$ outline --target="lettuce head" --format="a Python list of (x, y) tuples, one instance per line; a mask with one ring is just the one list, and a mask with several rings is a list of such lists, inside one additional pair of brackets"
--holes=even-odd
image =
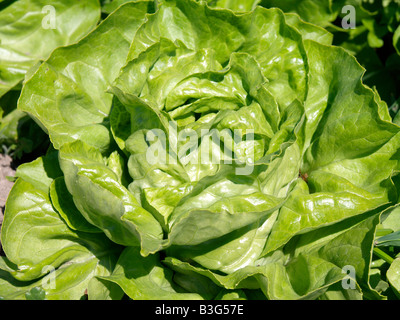
[(77, 43), (56, 49), (25, 83), (17, 107), (31, 116), (50, 137), (52, 147), (44, 157), (18, 167), (16, 181), (7, 202), (1, 238), (6, 257), (0, 259), (0, 296), (5, 299), (23, 299), (38, 295), (46, 299), (79, 299), (86, 293), (89, 299), (120, 299), (125, 295), (132, 299), (346, 299), (383, 298), (368, 282), (375, 229), (382, 213), (398, 202), (397, 190), (392, 180), (399, 168), (400, 127), (392, 123), (387, 107), (376, 92), (362, 83), (364, 70), (353, 56), (343, 49), (331, 45), (333, 36), (322, 28), (302, 21), (297, 15), (256, 6), (253, 10), (244, 12), (211, 8), (203, 2), (184, 0), (166, 0), (159, 3), (140, 1), (122, 4), (88, 35)]

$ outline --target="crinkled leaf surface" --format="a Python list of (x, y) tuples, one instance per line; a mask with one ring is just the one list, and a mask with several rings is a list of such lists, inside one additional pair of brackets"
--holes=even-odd
[(59, 156), (60, 166), (64, 174), (66, 188), (71, 194), (76, 207), (86, 220), (103, 231), (110, 239), (119, 244), (129, 246), (135, 246), (141, 243), (144, 253), (155, 251), (160, 244), (163, 235), (161, 226), (153, 216), (139, 205), (134, 196), (120, 183), (116, 173), (105, 164), (101, 155), (96, 149), (89, 147), (78, 141), (71, 144), (64, 145), (60, 150)]
[(62, 144), (80, 139), (88, 144), (104, 150), (108, 148), (110, 141), (110, 136), (106, 121), (111, 105), (112, 96), (105, 91), (117, 75), (124, 63), (134, 34), (143, 21), (147, 12), (151, 9), (152, 3), (145, 2), (127, 4), (121, 9), (116, 11), (105, 20), (89, 35), (74, 45), (56, 49), (49, 59), (45, 61), (27, 82), (22, 92), (18, 107), (35, 118), (48, 133), (56, 149), (60, 148)]
[(399, 296), (400, 292), (400, 259), (398, 258), (394, 260), (390, 266), (390, 267), (387, 272), (387, 277), (390, 283), (393, 287), (393, 291), (394, 289), (397, 296)]

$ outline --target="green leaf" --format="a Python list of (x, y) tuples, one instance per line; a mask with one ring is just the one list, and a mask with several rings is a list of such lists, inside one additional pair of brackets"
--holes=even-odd
[(388, 270), (386, 275), (388, 279), (388, 280), (397, 296), (399, 297), (400, 293), (400, 280), (399, 282), (400, 276), (400, 259), (398, 258), (393, 261)]
[[(290, 195), (287, 201), (279, 212), (279, 216), (273, 227), (265, 248), (263, 254), (273, 251), (285, 244), (290, 239), (295, 235), (303, 233), (307, 231), (320, 228), (343, 220), (350, 217), (361, 214), (375, 208), (381, 202), (374, 199), (369, 199), (363, 194), (357, 195), (354, 189), (347, 193), (343, 187), (342, 192), (319, 192), (310, 194), (307, 185), (303, 180), (299, 180), (296, 186)], [(334, 181), (334, 177), (330, 177)]]
[[(398, 132), (398, 127), (391, 123), (381, 119), (373, 91), (363, 85), (361, 81), (363, 70), (354, 58), (341, 48), (332, 48), (319, 45), (311, 41), (305, 41), (308, 54), (311, 58), (310, 63), (311, 72), (309, 97), (306, 102), (305, 110), (308, 118), (306, 129), (306, 141), (311, 141), (311, 146), (308, 150), (304, 161), (307, 165), (302, 171), (306, 172), (326, 166), (330, 163), (340, 163), (340, 160), (347, 159), (351, 164), (353, 159), (361, 158), (374, 153), (377, 157), (381, 153), (376, 151), (388, 144), (388, 148), (392, 148), (391, 143), (397, 143), (397, 137), (391, 140)], [(321, 58), (333, 62), (329, 64), (320, 64)], [(347, 69), (346, 75), (342, 72)], [(351, 128), (345, 131), (344, 128)]]
[[(41, 287), (46, 293), (46, 299), (79, 299), (84, 293), (91, 279), (96, 275), (110, 274), (120, 250), (103, 235), (72, 231), (53, 208), (48, 193), (38, 181), (27, 182), (21, 176), (15, 184), (7, 201), (7, 207), (2, 227), (1, 240), (3, 249), (7, 256), (3, 258), (0, 268), (10, 273), (1, 272), (0, 280), (1, 284), (0, 295), (6, 299), (25, 299), (25, 293), (35, 287)], [(37, 165), (32, 165), (32, 172), (38, 177)], [(52, 180), (43, 171), (42, 180)], [(25, 170), (29, 171), (27, 165)]]
[(400, 209), (398, 205), (393, 207), (389, 210), (383, 214), (381, 219), (382, 221), (382, 226), (393, 231), (397, 231), (400, 230)]
[[(293, 259), (292, 263), (286, 268), (281, 262), (272, 262), (262, 266), (248, 266), (228, 275), (220, 275), (209, 270), (196, 267), (173, 258), (167, 257), (165, 263), (171, 267), (175, 272), (184, 273), (196, 273), (208, 277), (216, 284), (227, 289), (245, 288), (256, 289), (260, 288), (269, 299), (284, 299), (315, 298), (327, 289), (320, 288), (321, 283), (318, 283), (318, 279), (324, 278), (325, 285), (332, 284), (342, 279), (339, 270), (332, 265), (317, 258), (307, 257), (301, 257), (298, 259)], [(296, 270), (301, 270), (303, 275), (307, 277), (303, 283), (291, 283), (291, 280), (296, 280), (296, 278), (288, 279)], [(320, 266), (319, 270), (311, 269), (307, 269), (307, 265), (312, 265), (319, 262)], [(316, 290), (317, 287), (321, 289)]]
[(375, 244), (377, 246), (395, 246), (399, 247), (400, 245), (400, 230), (398, 230), (398, 231), (390, 233), (390, 234), (380, 237), (376, 239)]
[(187, 299), (194, 300), (202, 300), (201, 296), (197, 294), (191, 293), (180, 292), (175, 289), (172, 283), (172, 272), (164, 267), (160, 264), (158, 255), (152, 255), (144, 258), (140, 254), (138, 248), (132, 247), (128, 247), (122, 253), (116, 267), (111, 276), (99, 278), (116, 283), (120, 286), (129, 297), (135, 300), (183, 300)]
[(368, 42), (370, 47), (374, 48), (378, 48), (383, 46), (384, 42), (381, 38), (386, 34), (387, 30), (388, 29), (384, 26), (379, 26), (374, 19), (370, 18), (372, 19), (362, 19), (362, 21), (363, 25), (367, 28), (369, 32), (368, 35)]
[(398, 54), (400, 55), (400, 25), (395, 31), (393, 37), (393, 44)]
[[(227, 289), (244, 288), (261, 288), (266, 296), (271, 299), (294, 299), (305, 298), (314, 299), (324, 293), (327, 289), (343, 280), (345, 275), (342, 268), (348, 265), (353, 266), (357, 277), (354, 283), (354, 294), (360, 291), (357, 281), (364, 283), (368, 276), (369, 257), (371, 253), (374, 228), (379, 218), (375, 211), (366, 216), (343, 222), (328, 228), (323, 228), (299, 236), (286, 246), (283, 251), (276, 251), (272, 254), (255, 262), (254, 266), (247, 266), (227, 275), (223, 275), (204, 268), (193, 266), (187, 262), (183, 262), (171, 257), (165, 258), (165, 263), (177, 272), (184, 273), (193, 272), (210, 278), (214, 283)], [(301, 270), (302, 277), (297, 277), (299, 270)], [(369, 288), (364, 289), (370, 293)], [(313, 268), (316, 264), (319, 268)]]
[(106, 90), (113, 80), (117, 77), (119, 70), (124, 64), (132, 38), (139, 27), (143, 22), (146, 14), (152, 8), (149, 2), (139, 2), (127, 4), (112, 14), (84, 39), (73, 45), (56, 49), (46, 61), (25, 84), (19, 101), (18, 108), (26, 112), (40, 123), (49, 135), (56, 149), (60, 148), (62, 144), (80, 139), (93, 146), (99, 148), (103, 151), (107, 149), (110, 143), (110, 133), (104, 120), (110, 113), (112, 97)]
[[(253, 188), (239, 188), (232, 182), (224, 179), (218, 183), (212, 185), (196, 196), (182, 200), (182, 205), (176, 207), (170, 218), (170, 233), (169, 238), (172, 244), (181, 245), (194, 245), (220, 237), (241, 228), (251, 224), (259, 220), (263, 221), (282, 205), (282, 199), (271, 197), (258, 192)], [(214, 222), (217, 215), (219, 223), (216, 227)], [(230, 196), (226, 197), (226, 191)]]
[(237, 12), (246, 11), (250, 11), (254, 9), (256, 5), (257, 5), (262, 1), (260, 0), (243, 0), (239, 1), (231, 0), (208, 0), (207, 2), (209, 6), (223, 8), (229, 9)]
[(64, 177), (59, 177), (52, 181), (50, 188), (50, 195), (52, 204), (57, 211), (70, 228), (78, 231), (98, 233), (102, 231), (86, 221), (74, 204), (72, 195), (69, 193), (67, 188), (65, 184)]
[(310, 19), (305, 21), (300, 18), (300, 16), (294, 13), (285, 13), (285, 19), (287, 23), (294, 27), (297, 31), (301, 33), (304, 40), (313, 40), (326, 45), (331, 45), (333, 40), (333, 34), (325, 29), (313, 24), (309, 23)]
[[(19, 111), (28, 113), (49, 135), (52, 146), (46, 155), (19, 167), (16, 174), (17, 180), (7, 202), (1, 238), (6, 256), (0, 259), (0, 299), (25, 299), (44, 292), (45, 299), (151, 299), (259, 299), (282, 300), (309, 299), (389, 299), (396, 288), (396, 261), (377, 246), (389, 243), (392, 250), (397, 241), (398, 225), (400, 127), (391, 121), (396, 105), (389, 109), (378, 88), (370, 89), (362, 80), (373, 81), (378, 74), (368, 73), (347, 49), (361, 54), (361, 61), (380, 70), (397, 69), (393, 56), (384, 64), (374, 55), (369, 57), (368, 37), (381, 38), (387, 30), (376, 20), (378, 4), (366, 5), (356, 1), (358, 22), (365, 25), (354, 31), (341, 31), (342, 39), (333, 39), (348, 49), (332, 46), (332, 33), (301, 19), (315, 22), (338, 34), (332, 23), (340, 14), (345, 1), (260, 1), (262, 5), (275, 8), (253, 7), (256, 2), (174, 0), (129, 2), (102, 1), (104, 19), (94, 31), (74, 44), (56, 49), (45, 62), (30, 69), (19, 100)], [(396, 16), (391, 5), (383, 4), (392, 30)], [(387, 262), (393, 263), (386, 274)]]
[(26, 293), (25, 294), (27, 300), (45, 300), (46, 292), (40, 287), (34, 287)]
[[(247, 266), (248, 265), (253, 265), (260, 255), (266, 242), (272, 226), (276, 218), (277, 211), (265, 219), (261, 219), (249, 225), (230, 232), (223, 236), (195, 245), (173, 245), (167, 251), (169, 255), (176, 257), (182, 260), (188, 260), (193, 261), (206, 268), (213, 270), (217, 270), (228, 274)], [(209, 233), (205, 227), (203, 233)], [(184, 233), (188, 235), (185, 229)], [(210, 225), (208, 228), (212, 230)]]
[(161, 241), (163, 234), (160, 225), (151, 214), (142, 208), (134, 197), (125, 187), (120, 184), (118, 177), (105, 163), (99, 151), (77, 140), (76, 142), (64, 145), (60, 150), (59, 158), (61, 168), (64, 174), (66, 186), (78, 210), (89, 223), (101, 229), (110, 239), (119, 244), (124, 245), (135, 246), (141, 243), (143, 250), (143, 254), (156, 251)]
[(337, 1), (336, 7), (333, 8), (332, 1), (326, 0), (290, 0), (286, 1), (272, 0), (262, 0), (261, 5), (268, 8), (277, 7), (281, 9), (285, 12), (293, 12), (298, 14), (305, 21), (325, 27), (335, 20), (339, 10), (335, 9), (343, 6), (345, 1)]

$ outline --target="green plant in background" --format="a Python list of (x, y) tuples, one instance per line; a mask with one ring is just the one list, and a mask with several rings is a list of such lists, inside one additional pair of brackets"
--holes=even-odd
[(273, 8), (239, 8), (241, 12), (209, 8), (205, 3), (187, 0), (168, 0), (156, 5), (151, 1), (104, 4), (103, 13), (112, 12), (97, 28), (75, 44), (58, 48), (25, 80), (17, 109), (30, 115), (49, 135), (52, 145), (45, 155), (18, 167), (17, 180), (7, 201), (1, 239), (6, 257), (0, 258), (0, 298), (9, 299), (103, 299), (233, 299), (392, 299), (398, 291), (398, 263), (388, 251), (396, 250), (397, 174), (399, 170), (400, 127), (393, 123), (386, 104), (377, 93), (362, 82), (364, 70), (349, 52), (332, 44), (332, 34), (320, 27), (300, 20), (298, 15)]
[(371, 280), (379, 290), (387, 293), (392, 299), (400, 297), (400, 246), (400, 212), (399, 207), (394, 208), (381, 216), (381, 223), (378, 227), (374, 244), (374, 258), (371, 265)]

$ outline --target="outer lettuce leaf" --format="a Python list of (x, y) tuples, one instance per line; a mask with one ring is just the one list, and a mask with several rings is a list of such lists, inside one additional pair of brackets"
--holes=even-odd
[[(6, 8), (0, 12), (0, 50), (2, 58), (0, 62), (0, 68), (1, 72), (0, 81), (0, 97), (23, 80), (27, 71), (32, 67), (40, 60), (45, 60), (55, 48), (66, 45), (71, 44), (80, 39), (92, 30), (96, 25), (100, 18), (100, 6), (98, 1), (94, 0), (88, 1), (84, 4), (79, 1), (52, 1), (50, 10), (48, 1), (32, 0), (20, 0), (11, 4)], [(54, 22), (54, 26), (47, 26), (48, 22)], [(54, 13), (54, 21), (49, 21), (53, 17), (49, 17)]]
[[(9, 201), (3, 234), (7, 258), (2, 260), (2, 268), (17, 277), (18, 283), (2, 273), (7, 290), (42, 276), (41, 266), (49, 261), (57, 270), (91, 253), (97, 258), (97, 247), (124, 248), (114, 268), (106, 268), (101, 275), (93, 271), (86, 286), (90, 297), (111, 297), (120, 290), (133, 299), (212, 299), (217, 298), (318, 299), (384, 299), (371, 280), (370, 266), (375, 233), (382, 212), (396, 204), (399, 196), (393, 180), (400, 168), (398, 155), (400, 127), (392, 123), (388, 111), (376, 92), (362, 84), (363, 69), (347, 51), (331, 45), (331, 34), (278, 9), (257, 8), (245, 13), (210, 8), (206, 3), (187, 0), (161, 1), (154, 14), (148, 2), (127, 3), (115, 10), (95, 31), (75, 45), (57, 49), (24, 86), (19, 107), (28, 112), (47, 130), (57, 152), (20, 168), (15, 193)], [(68, 235), (64, 244), (32, 256), (29, 245), (13, 251), (18, 227), (11, 223), (22, 193), (24, 188), (35, 195), (36, 215), (48, 219), (56, 213), (61, 230), (51, 229), (58, 242), (64, 239), (58, 232)], [(355, 284), (349, 291), (344, 290), (343, 281)], [(28, 265), (26, 275), (14, 266)], [(350, 266), (354, 271), (354, 278), (343, 271)], [(101, 47), (100, 51), (93, 50), (94, 43)], [(329, 1), (328, 13), (335, 10)], [(92, 58), (99, 52), (105, 53), (97, 59)], [(18, 204), (24, 207), (29, 198)], [(115, 45), (122, 49), (115, 54)]]
[(250, 11), (254, 9), (260, 2), (260, 0), (246, 0), (242, 1), (224, 0), (208, 0), (207, 2), (209, 6), (229, 9), (237, 12), (246, 11)]
[[(60, 173), (54, 153), (50, 153), (47, 157), (41, 158), (30, 164), (25, 164), (18, 173), (19, 178), (15, 184), (7, 201), (7, 207), (1, 234), (2, 245), (7, 257), (1, 257), (0, 264), (1, 271), (0, 280), (0, 296), (4, 299), (24, 299), (32, 288), (39, 287), (44, 290), (46, 299), (80, 299), (88, 289), (91, 297), (99, 297), (106, 298), (110, 296), (121, 297), (120, 288), (111, 286), (106, 287), (97, 285), (95, 292), (90, 292), (92, 286), (91, 282), (95, 275), (109, 275), (115, 263), (121, 249), (110, 241), (102, 234), (94, 234), (71, 230), (53, 207), (49, 195), (50, 182)], [(26, 175), (28, 181), (23, 179)], [(3, 271), (9, 271), (8, 275)]]
[(21, 0), (17, 1), (5, 1), (0, 7), (0, 114), (4, 113), (0, 118), (0, 143), (4, 146), (2, 151), (10, 154), (15, 160), (29, 154), (28, 159), (32, 159), (33, 154), (44, 154), (49, 143), (47, 136), (25, 112), (16, 109), (16, 102), (20, 94), (21, 83), (37, 69), (43, 60), (47, 59), (55, 48), (74, 43), (85, 36), (95, 28), (100, 18), (100, 3), (96, 0), (91, 0), (83, 4), (78, 1), (52, 1)]
[[(350, 51), (367, 70), (364, 78), (366, 84), (377, 89), (383, 99), (390, 108), (392, 117), (396, 116), (399, 96), (397, 90), (399, 82), (398, 73), (398, 63), (392, 63), (399, 59), (398, 43), (400, 18), (400, 4), (396, 1), (374, 1), (350, 0), (333, 1), (329, 0), (315, 0), (286, 1), (264, 0), (259, 4), (268, 8), (277, 7), (286, 12), (298, 14), (304, 21), (311, 22), (328, 29), (333, 35), (333, 43)], [(347, 5), (354, 9), (355, 17), (351, 16), (355, 24), (355, 28), (344, 29), (341, 24), (343, 20), (349, 20), (349, 11), (342, 11)], [(381, 51), (376, 50), (381, 47)]]
[(50, 186), (50, 195), (52, 203), (54, 207), (64, 220), (71, 229), (81, 231), (98, 233), (102, 231), (91, 224), (87, 222), (87, 221), (76, 207), (74, 204), (73, 198), (66, 187), (64, 177), (60, 176), (53, 180)]
[(294, 13), (286, 13), (285, 18), (286, 22), (297, 29), (297, 31), (301, 33), (304, 40), (313, 40), (322, 44), (331, 45), (333, 40), (333, 34), (323, 28), (317, 26), (308, 22), (301, 19), (299, 15)]
[[(241, 288), (250, 288), (255, 289), (260, 288), (269, 299), (315, 299), (336, 283), (345, 279), (341, 268), (350, 262), (355, 268), (357, 280), (368, 277), (368, 263), (361, 264), (360, 256), (371, 256), (372, 242), (374, 234), (374, 226), (379, 218), (375, 211), (352, 223), (345, 222), (331, 228), (332, 233), (315, 231), (296, 238), (281, 251), (277, 251), (273, 254), (258, 261), (256, 265), (242, 268), (228, 275), (220, 275), (209, 270), (194, 266), (176, 259), (167, 257), (165, 263), (177, 272), (186, 274), (191, 273), (196, 273), (211, 279), (215, 283), (228, 289)], [(349, 248), (344, 256), (341, 248), (344, 244)], [(356, 295), (361, 289), (356, 285), (353, 291)], [(298, 272), (302, 273), (303, 277), (298, 277)]]
[(314, 24), (320, 25), (324, 27), (328, 26), (330, 22), (334, 21), (337, 16), (339, 12), (339, 8), (343, 7), (345, 3), (345, 0), (336, 1), (328, 0), (302, 0), (298, 1), (294, 0), (285, 1), (269, 0), (262, 0), (260, 5), (269, 8), (274, 7), (278, 7), (285, 12), (293, 12), (298, 14), (304, 20)]
[(142, 254), (157, 251), (163, 235), (161, 226), (152, 215), (140, 206), (134, 197), (125, 187), (120, 184), (118, 177), (114, 171), (106, 166), (101, 155), (96, 149), (88, 147), (78, 140), (77, 142), (64, 145), (60, 150), (59, 156), (60, 166), (64, 174), (66, 187), (71, 194), (76, 207), (86, 220), (102, 230), (113, 242), (127, 246), (133, 246), (142, 245)]
[(290, 195), (288, 200), (279, 212), (279, 216), (272, 229), (263, 253), (265, 254), (279, 248), (295, 235), (303, 233), (332, 224), (373, 209), (382, 203), (381, 199), (368, 199), (368, 197), (362, 195), (358, 195), (353, 192), (346, 192), (344, 191), (336, 193), (321, 192), (310, 194), (307, 186), (303, 180), (300, 180)]
[(388, 279), (388, 280), (393, 288), (393, 289), (398, 298), (400, 294), (400, 284), (399, 280), (400, 276), (400, 259), (398, 258), (393, 261), (388, 270), (386, 275)]
[(200, 300), (201, 296), (197, 294), (182, 292), (182, 289), (175, 289), (172, 283), (172, 271), (162, 266), (158, 255), (153, 255), (145, 258), (140, 255), (138, 248), (127, 247), (121, 255), (116, 267), (112, 275), (105, 277), (101, 277), (101, 279), (117, 283), (129, 297), (135, 300), (181, 300), (185, 299), (196, 300)]
[(91, 33), (75, 45), (56, 49), (49, 59), (39, 67), (23, 88), (19, 102), (18, 108), (26, 112), (37, 121), (48, 133), (56, 149), (60, 148), (62, 144), (79, 139), (104, 151), (110, 144), (110, 137), (106, 119), (110, 111), (112, 96), (105, 91), (118, 74), (119, 70), (124, 64), (132, 39), (139, 26), (143, 23), (145, 15), (152, 6), (151, 2), (139, 2), (127, 4), (109, 16)]
[[(330, 162), (363, 157), (375, 152), (389, 141), (398, 131), (398, 126), (388, 122), (387, 111), (380, 110), (380, 105), (376, 102), (374, 92), (362, 84), (361, 79), (363, 71), (354, 58), (340, 48), (328, 48), (307, 40), (305, 44), (310, 57), (310, 67), (311, 71), (310, 82), (310, 92), (305, 109), (309, 120), (306, 129), (307, 140), (311, 140), (314, 134), (315, 139), (308, 151), (305, 161), (311, 170), (324, 166)], [(338, 62), (331, 64), (322, 64), (318, 61), (322, 58)], [(346, 75), (338, 70), (340, 60), (340, 67), (347, 70)], [(348, 127), (352, 129), (350, 131), (342, 129)], [(329, 149), (322, 147), (330, 145)], [(368, 135), (364, 131), (367, 127)], [(346, 114), (342, 113), (346, 108)], [(357, 121), (357, 127), (353, 124)], [(318, 153), (317, 157), (312, 155)]]

